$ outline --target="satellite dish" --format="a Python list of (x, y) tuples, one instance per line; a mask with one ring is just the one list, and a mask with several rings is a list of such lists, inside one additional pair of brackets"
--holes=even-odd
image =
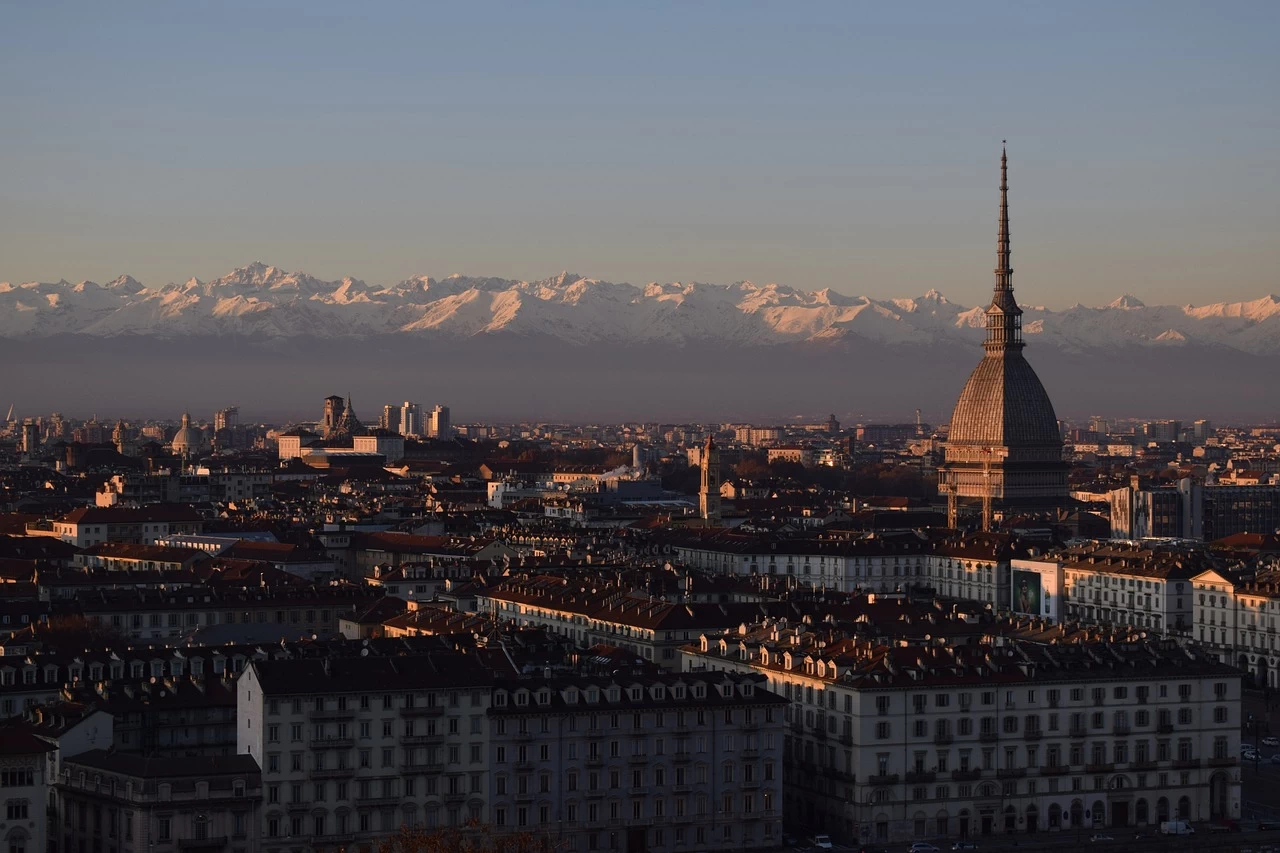
[(370, 651), (366, 648), (361, 650), (361, 657), (367, 657)]

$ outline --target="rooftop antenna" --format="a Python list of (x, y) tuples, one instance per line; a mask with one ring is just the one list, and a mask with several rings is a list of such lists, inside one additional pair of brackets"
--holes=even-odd
[(924, 436), (922, 417), (922, 412), (920, 408), (916, 408), (915, 411), (916, 433), (916, 437), (920, 438)]

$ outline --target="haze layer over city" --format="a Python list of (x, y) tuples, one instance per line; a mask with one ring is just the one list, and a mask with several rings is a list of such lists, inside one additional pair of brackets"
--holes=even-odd
[(0, 849), (13, 853), (939, 853), (944, 849), (1255, 853), (1280, 848), (1280, 285), (1275, 3), (986, 4), (304, 4), (33, 4), (0, 8), (0, 169)]

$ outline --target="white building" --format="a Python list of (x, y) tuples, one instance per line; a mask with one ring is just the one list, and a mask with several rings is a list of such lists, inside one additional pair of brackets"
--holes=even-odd
[(43, 853), (47, 850), (48, 816), (52, 802), (50, 796), (51, 782), (56, 764), (56, 742), (18, 728), (0, 729), (0, 787), (4, 802), (3, 822), (0, 826), (0, 844), (11, 853)]
[(705, 638), (683, 652), (686, 671), (761, 672), (770, 690), (789, 698), (785, 787), (787, 822), (810, 826), (856, 844), (1155, 825), (1173, 817), (1200, 820), (1240, 816), (1240, 676), (1235, 670), (1175, 645), (1041, 644), (1012, 640), (952, 646), (945, 636), (928, 645), (881, 645), (861, 640), (824, 640), (772, 626)]
[(1277, 618), (1280, 614), (1280, 571), (1267, 571), (1248, 581), (1237, 579), (1225, 571), (1209, 570), (1194, 576), (1194, 617), (1193, 638), (1226, 663), (1237, 666), (1257, 686), (1274, 688), (1280, 685), (1280, 652), (1277, 648)]

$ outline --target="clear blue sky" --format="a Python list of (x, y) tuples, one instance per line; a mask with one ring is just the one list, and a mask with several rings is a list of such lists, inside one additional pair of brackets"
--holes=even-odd
[(333, 279), (347, 273), (384, 284), (418, 273), (540, 278), (564, 269), (616, 281), (751, 279), (879, 296), (914, 295), (933, 287), (968, 305), (987, 297), (994, 260), (999, 140), (1010, 138), (1014, 262), (1020, 299), (1036, 305), (1098, 304), (1128, 291), (1153, 304), (1245, 299), (1280, 290), (1280, 52), (1280, 3), (517, 3), (76, 3), (5, 3), (0, 14), (0, 280), (108, 279), (126, 271), (154, 286), (195, 275), (206, 280), (255, 259)]

